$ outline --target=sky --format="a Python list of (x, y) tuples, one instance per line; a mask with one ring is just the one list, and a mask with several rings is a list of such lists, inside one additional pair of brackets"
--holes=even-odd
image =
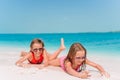
[(67, 33), (86, 32), (103, 32), (116, 31), (120, 31), (120, 0), (0, 0), (0, 33)]

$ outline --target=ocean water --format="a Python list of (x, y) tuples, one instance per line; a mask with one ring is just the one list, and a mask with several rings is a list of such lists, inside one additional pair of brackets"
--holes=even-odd
[(10, 50), (17, 50), (17, 48), (20, 48), (24, 50), (29, 51), (29, 46), (31, 42), (34, 38), (39, 38), (43, 40), (45, 44), (45, 48), (50, 51), (54, 51), (59, 48), (60, 44), (60, 39), (63, 38), (64, 38), (64, 42), (66, 47), (66, 51), (62, 54), (67, 54), (68, 51), (71, 45), (72, 44), (76, 42), (80, 42), (87, 50), (88, 53), (93, 54), (101, 54), (114, 56), (118, 56), (119, 55), (120, 57), (120, 33), (114, 32), (115, 33), (109, 32), (105, 33), (50, 33), (34, 34), (0, 34), (0, 48), (1, 48), (0, 50), (4, 50), (2, 52), (8, 49), (13, 48)]

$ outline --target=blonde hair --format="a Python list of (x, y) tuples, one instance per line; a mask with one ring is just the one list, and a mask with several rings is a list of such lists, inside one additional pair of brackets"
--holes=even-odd
[(42, 44), (42, 47), (44, 47), (44, 42), (41, 40), (37, 38), (33, 39), (30, 45), (31, 49), (34, 43), (38, 43)]
[(66, 61), (68, 61), (72, 63), (73, 65), (73, 62), (72, 61), (75, 56), (78, 50), (79, 51), (84, 51), (85, 53), (85, 59), (82, 64), (81, 69), (82, 70), (84, 70), (86, 66), (85, 64), (86, 62), (86, 49), (81, 45), (83, 44), (77, 43), (73, 43), (70, 48), (67, 56), (64, 62), (64, 65)]

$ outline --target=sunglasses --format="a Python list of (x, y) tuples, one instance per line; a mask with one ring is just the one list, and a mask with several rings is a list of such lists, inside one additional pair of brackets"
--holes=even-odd
[(36, 48), (32, 50), (35, 52), (40, 51), (40, 52), (44, 50), (44, 48)]
[(85, 57), (75, 57), (75, 59), (85, 59), (87, 57), (83, 56)]

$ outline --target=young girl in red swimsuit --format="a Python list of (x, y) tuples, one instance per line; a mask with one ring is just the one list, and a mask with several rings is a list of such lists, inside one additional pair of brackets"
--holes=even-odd
[[(30, 47), (30, 52), (29, 53), (23, 52), (21, 54), (22, 58), (19, 59), (16, 63), (17, 66), (24, 67), (35, 67), (42, 68), (48, 65), (48, 61), (55, 59), (56, 59), (60, 52), (65, 49), (64, 42), (62, 38), (61, 41), (61, 45), (59, 49), (55, 52), (52, 54), (50, 54), (45, 50), (43, 41), (39, 39), (35, 39), (31, 42)], [(24, 61), (28, 60), (29, 64), (23, 63)]]

